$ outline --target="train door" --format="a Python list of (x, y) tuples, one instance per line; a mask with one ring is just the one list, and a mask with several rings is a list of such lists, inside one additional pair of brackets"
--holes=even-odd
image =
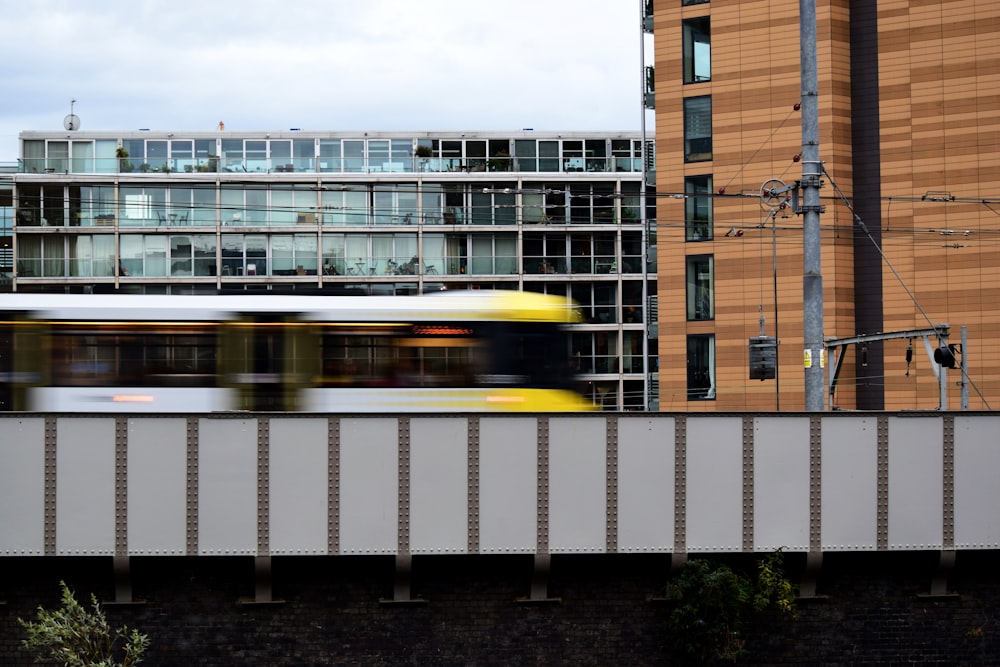
[(309, 325), (298, 323), (286, 315), (270, 314), (254, 314), (230, 323), (223, 338), (224, 375), (226, 384), (233, 389), (236, 397), (236, 409), (252, 411), (294, 411), (300, 408), (300, 390), (314, 381), (318, 373), (313, 367), (320, 363), (316, 338)]
[(0, 321), (0, 411), (14, 411), (15, 350), (14, 345), (14, 324)]
[(45, 339), (43, 326), (39, 323), (26, 322), (21, 315), (7, 313), (0, 322), (0, 411), (21, 411), (31, 409), (28, 403), (28, 389), (41, 383), (43, 377), (47, 359), (47, 353), (44, 348)]

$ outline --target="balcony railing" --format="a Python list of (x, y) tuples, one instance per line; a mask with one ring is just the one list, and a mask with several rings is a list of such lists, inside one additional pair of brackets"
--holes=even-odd
[(276, 175), (310, 173), (363, 173), (374, 174), (397, 173), (449, 173), (462, 174), (518, 172), (523, 173), (642, 172), (641, 158), (629, 156), (594, 157), (589, 156), (537, 157), (499, 156), (487, 158), (437, 157), (416, 157), (387, 160), (368, 158), (296, 159), (292, 161), (211, 156), (200, 158), (175, 158), (151, 160), (130, 157), (92, 158), (24, 158), (19, 165), (19, 173), (38, 174), (90, 174), (115, 173), (160, 175), (201, 174), (243, 174)]

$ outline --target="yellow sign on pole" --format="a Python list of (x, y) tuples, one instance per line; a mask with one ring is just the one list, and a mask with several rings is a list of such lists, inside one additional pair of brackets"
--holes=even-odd
[[(813, 364), (813, 351), (809, 349), (804, 349), (804, 368), (812, 368)], [(820, 368), (825, 368), (825, 349), (819, 349), (819, 362)]]

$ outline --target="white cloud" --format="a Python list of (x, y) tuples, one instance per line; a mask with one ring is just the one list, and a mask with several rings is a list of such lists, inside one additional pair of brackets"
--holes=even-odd
[(221, 119), (229, 129), (404, 130), (501, 130), (522, 128), (580, 130), (636, 129), (639, 124), (639, 0), (505, 0), (501, 3), (449, 0), (179, 0), (72, 2), (65, 0), (0, 0), (7, 32), (0, 41), (0, 56), (7, 64), (0, 73), (0, 162), (15, 159), (19, 131), (59, 129), (71, 98), (86, 130), (214, 129)]

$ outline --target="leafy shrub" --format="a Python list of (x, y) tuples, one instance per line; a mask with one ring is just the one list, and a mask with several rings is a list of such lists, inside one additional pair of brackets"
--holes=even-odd
[(791, 618), (795, 618), (795, 586), (784, 576), (782, 553), (777, 551), (758, 562), (756, 577), (750, 578), (735, 571), (728, 566), (703, 559), (691, 559), (667, 588), (667, 597), (674, 605), (667, 619), (667, 629), (670, 643), (677, 659), (692, 664), (709, 664), (715, 661), (733, 661), (744, 652), (746, 639), (744, 635), (745, 628), (753, 614), (772, 610)]
[(75, 598), (72, 592), (64, 582), (60, 582), (62, 590), (62, 606), (59, 610), (50, 612), (38, 607), (38, 622), (27, 622), (19, 618), (18, 623), (27, 630), (28, 636), (22, 643), (25, 648), (38, 653), (36, 661), (50, 660), (66, 667), (130, 667), (141, 662), (142, 656), (149, 644), (148, 636), (126, 626), (114, 631), (110, 628), (95, 596), (91, 594), (92, 612), (88, 612)]

